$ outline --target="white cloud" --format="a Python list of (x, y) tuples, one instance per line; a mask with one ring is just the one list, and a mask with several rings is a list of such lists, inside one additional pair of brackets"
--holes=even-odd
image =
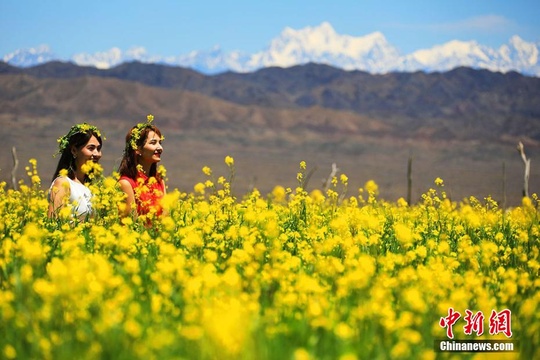
[(435, 32), (449, 32), (453, 33), (471, 31), (488, 33), (503, 32), (513, 30), (517, 27), (514, 22), (501, 15), (489, 14), (472, 17), (452, 22), (432, 23), (426, 23), (406, 24), (400, 23), (388, 24), (388, 26), (400, 29), (411, 30), (417, 30)]
[(497, 15), (483, 15), (449, 23), (443, 23), (435, 25), (431, 25), (430, 28), (434, 30), (451, 31), (471, 31), (494, 32), (500, 32), (514, 26), (513, 22), (503, 16)]

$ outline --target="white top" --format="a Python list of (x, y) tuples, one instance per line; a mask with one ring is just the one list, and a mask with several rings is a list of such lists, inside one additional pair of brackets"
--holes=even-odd
[[(69, 203), (73, 208), (73, 213), (78, 216), (87, 215), (92, 213), (91, 199), (92, 195), (90, 189), (84, 185), (69, 178), (70, 177), (65, 177), (68, 181), (70, 185), (70, 194)], [(56, 181), (51, 184), (49, 191), (49, 199), (54, 184)]]

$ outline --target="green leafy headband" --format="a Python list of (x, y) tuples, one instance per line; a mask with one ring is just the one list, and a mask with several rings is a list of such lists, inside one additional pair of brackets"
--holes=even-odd
[(83, 124), (78, 124), (71, 127), (70, 131), (65, 135), (57, 139), (59, 149), (57, 154), (61, 154), (69, 145), (71, 137), (79, 133), (85, 133), (92, 132), (103, 139), (106, 139), (101, 136), (101, 132), (95, 126), (85, 123), (81, 123)]
[[(131, 138), (129, 142), (130, 146), (134, 151), (138, 148), (137, 143), (141, 136), (144, 130), (153, 126), (152, 121), (153, 123), (154, 117), (154, 116), (150, 114), (148, 115), (147, 116), (147, 121), (144, 123), (140, 123), (138, 124), (132, 129), (131, 134)], [(161, 136), (161, 140), (165, 139), (163, 138), (165, 137)]]

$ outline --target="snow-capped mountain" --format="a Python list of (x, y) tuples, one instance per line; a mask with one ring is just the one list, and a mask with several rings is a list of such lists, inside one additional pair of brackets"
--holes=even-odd
[(419, 50), (400, 58), (400, 63), (395, 69), (401, 71), (406, 71), (423, 70), (428, 72), (433, 71), (446, 71), (460, 66), (464, 66), (502, 72), (515, 71), (521, 72), (529, 75), (540, 76), (540, 64), (538, 60), (539, 47), (531, 43), (527, 43), (517, 36), (513, 36), (510, 40), (509, 44), (503, 45), (497, 50), (481, 45), (474, 41), (465, 42), (456, 40), (427, 49)]
[(40, 45), (35, 48), (25, 49), (21, 49), (17, 50), (12, 53), (5, 55), (2, 60), (5, 62), (15, 66), (24, 67), (28, 67), (58, 59), (50, 49), (48, 45)]
[(106, 69), (126, 61), (134, 61), (134, 60), (147, 62), (151, 62), (150, 58), (144, 48), (140, 47), (132, 48), (125, 52), (120, 49), (115, 47), (107, 51), (90, 54), (80, 53), (82, 54), (77, 54), (72, 57), (72, 61), (77, 64), (83, 66), (93, 66), (100, 69)]
[(540, 77), (540, 44), (527, 42), (516, 35), (496, 50), (473, 41), (452, 41), (426, 49), (421, 49), (409, 54), (400, 54), (396, 47), (389, 43), (381, 32), (376, 32), (360, 37), (338, 34), (329, 23), (324, 22), (318, 26), (299, 29), (285, 28), (277, 37), (272, 40), (267, 48), (254, 54), (243, 53), (238, 51), (226, 52), (219, 47), (215, 47), (207, 51), (201, 50), (167, 57), (148, 54), (144, 48), (138, 47), (123, 51), (118, 48), (92, 54), (76, 54), (70, 59), (61, 59), (55, 56), (47, 45), (43, 45), (34, 49), (18, 50), (3, 57), (3, 61), (15, 66), (26, 67), (54, 60), (71, 61), (79, 65), (86, 65), (104, 69), (116, 66), (123, 62), (136, 60), (141, 62), (166, 64), (176, 66), (189, 67), (206, 74), (212, 74), (225, 71), (248, 72), (271, 66), (288, 67), (311, 62), (322, 63), (347, 70), (361, 70), (373, 73), (386, 73), (396, 71), (410, 72), (419, 71), (447, 71), (460, 66), (504, 72), (515, 71), (528, 75)]
[(167, 63), (191, 68), (204, 73), (217, 73), (226, 71), (245, 72), (247, 71), (245, 64), (249, 62), (250, 58), (250, 55), (237, 51), (226, 53), (218, 46), (216, 46), (208, 51), (193, 51), (185, 55), (180, 55), (173, 60)]
[(361, 37), (355, 37), (337, 34), (329, 23), (325, 22), (316, 28), (309, 27), (299, 30), (287, 28), (276, 38), (272, 40), (270, 46), (264, 51), (254, 54), (246, 65), (251, 70), (264, 67), (275, 66), (287, 67), (310, 62), (314, 62), (337, 66), (346, 70), (363, 69), (372, 72), (386, 72), (394, 66), (399, 56), (398, 50), (387, 42), (383, 34), (378, 32)]

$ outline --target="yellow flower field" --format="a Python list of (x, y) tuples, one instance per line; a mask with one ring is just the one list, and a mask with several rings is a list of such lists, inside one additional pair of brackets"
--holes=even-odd
[[(202, 168), (207, 181), (194, 185), (192, 194), (170, 189), (163, 202), (166, 214), (148, 226), (148, 219), (119, 219), (116, 206), (123, 198), (116, 186), (116, 174), (102, 178), (92, 187), (95, 216), (87, 221), (71, 220), (68, 210), (60, 220), (47, 220), (47, 198), (33, 160), (28, 179), (17, 191), (0, 184), (0, 359), (363, 359), (540, 358), (540, 227), (537, 197), (525, 198), (520, 208), (502, 209), (491, 199), (467, 199), (458, 203), (446, 198), (443, 180), (437, 179), (418, 204), (410, 206), (402, 199), (393, 204), (378, 198), (376, 182), (369, 181), (363, 189), (345, 192), (348, 180), (345, 175), (335, 178), (329, 190), (306, 191), (306, 163), (300, 163), (297, 189), (276, 188), (271, 194), (233, 194), (234, 159), (224, 159), (231, 173), (215, 178), (211, 168)], [(438, 352), (435, 343), (440, 340), (511, 340), (517, 351), (504, 353)], [(451, 318), (452, 311), (460, 313), (459, 319)]]

